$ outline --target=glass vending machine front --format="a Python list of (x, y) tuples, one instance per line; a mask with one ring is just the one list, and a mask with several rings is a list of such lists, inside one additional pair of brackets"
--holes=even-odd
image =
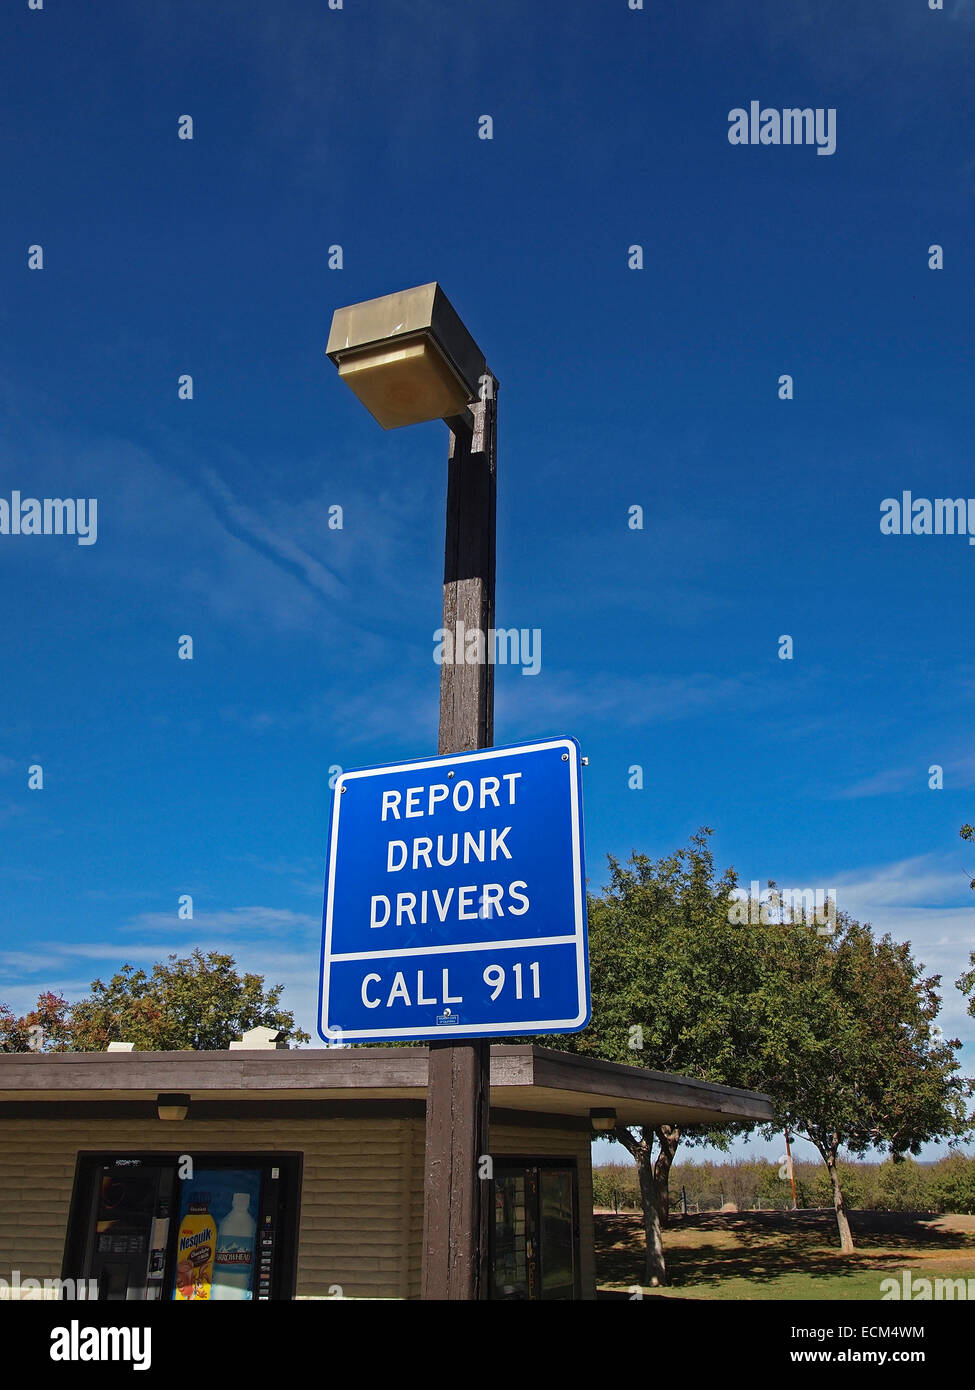
[(579, 1240), (575, 1169), (563, 1161), (539, 1159), (495, 1162), (491, 1238), (491, 1298), (502, 1300), (552, 1300), (573, 1299), (579, 1296)]
[(80, 1155), (66, 1246), (64, 1276), (93, 1281), (99, 1300), (258, 1301), (292, 1297), (300, 1162), (299, 1155), (202, 1155), (186, 1169), (186, 1156), (148, 1154), (140, 1155)]
[(90, 1249), (87, 1277), (96, 1281), (99, 1299), (114, 1301), (160, 1299), (165, 1272), (173, 1180), (173, 1168), (121, 1161), (99, 1166), (96, 1178), (89, 1245)]

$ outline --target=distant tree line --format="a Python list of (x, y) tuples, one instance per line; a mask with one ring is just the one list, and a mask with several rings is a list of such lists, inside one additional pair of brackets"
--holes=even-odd
[[(975, 1214), (975, 1157), (953, 1153), (932, 1164), (921, 1164), (910, 1158), (897, 1162), (839, 1161), (838, 1168), (848, 1209), (934, 1213)], [(672, 1214), (680, 1214), (682, 1190), (686, 1195), (689, 1213), (719, 1210), (728, 1204), (740, 1210), (791, 1210), (792, 1190), (785, 1166), (765, 1159), (739, 1159), (720, 1162), (709, 1161), (675, 1163), (670, 1172)], [(641, 1211), (641, 1189), (636, 1165), (605, 1163), (593, 1167), (594, 1207), (620, 1212)], [(795, 1160), (792, 1166), (799, 1209), (833, 1209), (833, 1193), (829, 1173), (821, 1163)]]

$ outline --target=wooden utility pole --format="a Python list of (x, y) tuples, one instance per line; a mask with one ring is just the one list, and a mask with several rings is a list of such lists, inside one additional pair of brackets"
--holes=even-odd
[[(452, 436), (449, 450), (442, 627), (453, 636), (450, 652), (454, 661), (441, 666), (439, 754), (466, 752), (493, 745), (494, 679), (490, 633), (494, 623), (496, 534), (497, 383), (488, 373), (482, 399), (472, 404), (467, 415), (447, 419)], [(458, 1042), (430, 1042), (426, 1114), (423, 1250), (421, 1296), (431, 1300), (473, 1300), (488, 1297), (489, 1181), (479, 1178), (480, 1161), (488, 1155), (490, 1041), (472, 1039)], [(464, 640), (458, 643), (460, 622), (464, 633), (482, 632), (484, 660), (467, 665)]]

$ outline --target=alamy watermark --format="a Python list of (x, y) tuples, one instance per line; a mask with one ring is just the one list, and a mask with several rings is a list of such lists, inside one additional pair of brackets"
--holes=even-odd
[(903, 1269), (899, 1280), (893, 1276), (880, 1280), (881, 1301), (895, 1300), (916, 1301), (975, 1301), (975, 1278), (915, 1278), (909, 1270)]
[(47, 1278), (41, 1279), (34, 1277), (22, 1278), (20, 1270), (12, 1269), (9, 1280), (0, 1276), (0, 1301), (39, 1300), (78, 1300), (95, 1301), (98, 1297), (98, 1283), (97, 1279)]
[(537, 675), (541, 667), (541, 630), (537, 628), (487, 629), (486, 633), (478, 628), (467, 628), (462, 619), (457, 622), (456, 631), (439, 627), (433, 634), (434, 649), (433, 658), (438, 665), (463, 665), (506, 664), (522, 666), (522, 675)]
[(900, 498), (885, 498), (880, 504), (881, 513), (880, 530), (885, 535), (968, 535), (970, 545), (975, 545), (975, 499), (956, 498), (914, 498), (910, 491), (903, 491)]
[(818, 935), (833, 935), (836, 927), (836, 889), (780, 889), (774, 886), (760, 890), (758, 881), (752, 880), (748, 890), (734, 888), (728, 914), (729, 922), (742, 925), (772, 925), (781, 924), (816, 925)]
[(51, 1361), (88, 1362), (131, 1362), (133, 1371), (142, 1371), (151, 1368), (151, 1346), (152, 1328), (146, 1327), (82, 1326), (76, 1318), (67, 1325), (52, 1328), (50, 1335), (51, 1346), (49, 1354)]
[(748, 109), (734, 108), (728, 114), (729, 127), (728, 138), (730, 143), (738, 145), (817, 145), (817, 155), (832, 155), (836, 148), (836, 108), (762, 108), (760, 101), (752, 100)]
[(0, 496), (0, 536), (13, 535), (76, 535), (78, 545), (93, 545), (97, 540), (97, 498), (45, 498), (23, 497), (19, 491), (13, 490), (9, 500)]

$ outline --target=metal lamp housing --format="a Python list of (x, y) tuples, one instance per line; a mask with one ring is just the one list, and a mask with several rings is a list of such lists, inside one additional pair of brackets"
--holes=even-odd
[(165, 1121), (181, 1121), (186, 1119), (191, 1099), (190, 1094), (180, 1093), (162, 1093), (157, 1096), (157, 1114), (159, 1119)]
[(437, 282), (335, 310), (326, 350), (340, 376), (385, 430), (463, 414), (467, 404), (478, 396), (486, 360)]

